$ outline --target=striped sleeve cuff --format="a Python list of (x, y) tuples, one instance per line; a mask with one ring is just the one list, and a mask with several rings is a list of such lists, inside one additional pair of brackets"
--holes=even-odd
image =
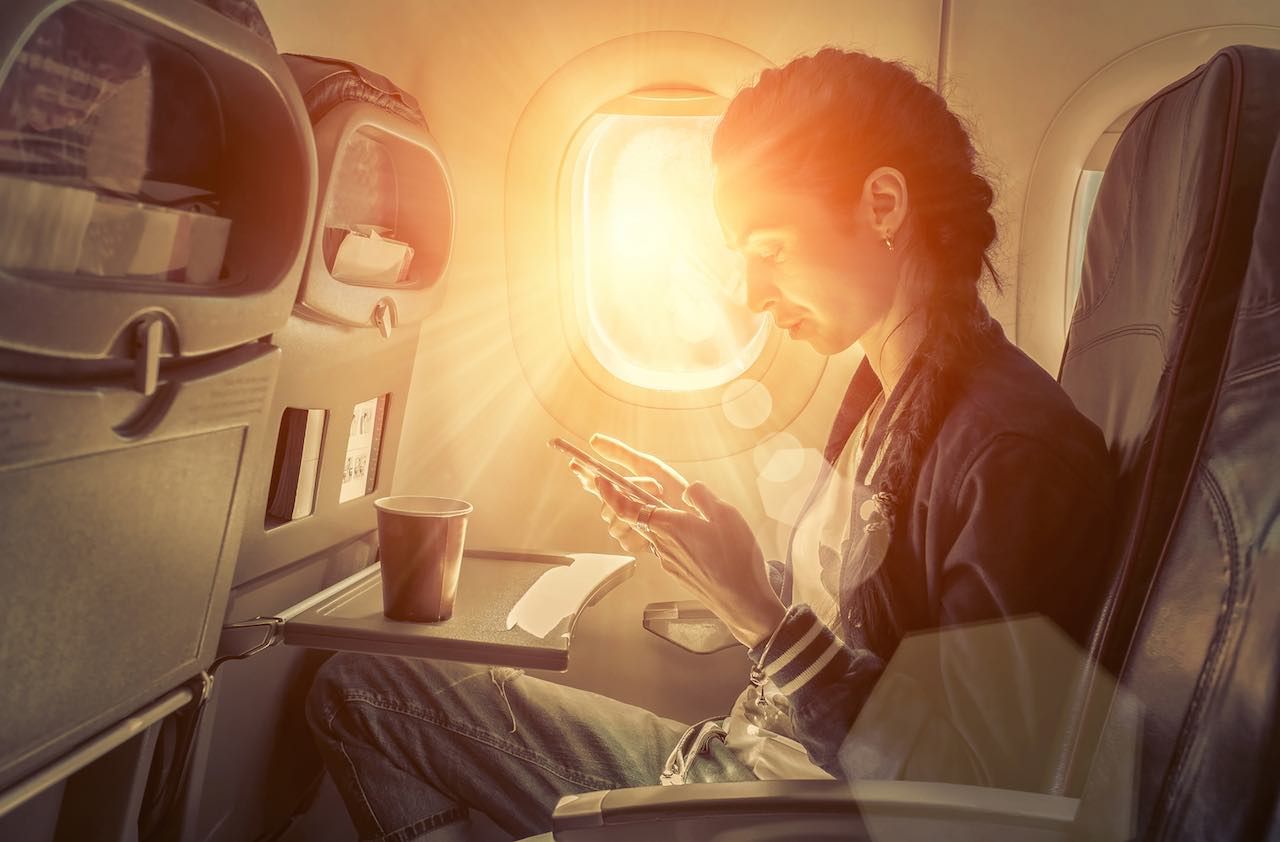
[(806, 604), (792, 605), (770, 639), (748, 654), (760, 669), (785, 695), (790, 695), (808, 683), (829, 664), (843, 648), (842, 642), (817, 617)]

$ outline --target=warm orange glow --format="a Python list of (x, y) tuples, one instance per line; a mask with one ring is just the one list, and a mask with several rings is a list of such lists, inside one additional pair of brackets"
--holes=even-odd
[(611, 115), (600, 117), (585, 141), (579, 164), (575, 205), (575, 276), (580, 328), (592, 353), (615, 375), (638, 386), (669, 391), (706, 388), (726, 383), (746, 370), (759, 353), (767, 335), (764, 320), (746, 310), (743, 293), (744, 268), (740, 257), (726, 247), (713, 209), (710, 140), (716, 117)]

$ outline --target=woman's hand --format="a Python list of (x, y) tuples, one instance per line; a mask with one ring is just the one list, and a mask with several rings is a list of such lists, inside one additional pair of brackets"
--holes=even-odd
[[(632, 475), (627, 478), (659, 497), (670, 507), (680, 509), (687, 509), (683, 494), (689, 485), (688, 481), (673, 468), (658, 458), (634, 449), (617, 438), (595, 433), (588, 441), (593, 450), (606, 461), (615, 463), (625, 469), (620, 473)], [(585, 489), (594, 494), (593, 477), (577, 461), (571, 461), (571, 468)]]
[(583, 485), (603, 500), (601, 517), (610, 524), (610, 533), (627, 551), (636, 553), (653, 548), (664, 569), (722, 619), (737, 639), (751, 648), (769, 636), (780, 622), (786, 611), (769, 584), (761, 549), (745, 519), (735, 507), (723, 501), (702, 483), (688, 483), (679, 473), (656, 458), (633, 449), (614, 439), (597, 435), (590, 440), (594, 449), (602, 456), (624, 467), (632, 480), (664, 500), (672, 508), (649, 511), (645, 528), (636, 524), (646, 506), (625, 495), (607, 480), (591, 478), (578, 466), (573, 467)]
[[(677, 509), (690, 510), (683, 498), (689, 484), (676, 470), (655, 457), (636, 450), (612, 437), (597, 434), (592, 436), (589, 442), (593, 450), (606, 461), (618, 465), (629, 480), (663, 500), (667, 505)], [(595, 485), (595, 477), (576, 461), (571, 461), (570, 467), (584, 490), (602, 500), (601, 517), (608, 526), (610, 535), (628, 552), (638, 555), (651, 549), (649, 540), (634, 530), (631, 524), (617, 517), (616, 511), (604, 501)]]

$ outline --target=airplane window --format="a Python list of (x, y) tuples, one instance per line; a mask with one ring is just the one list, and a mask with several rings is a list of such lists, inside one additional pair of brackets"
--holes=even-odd
[(1083, 268), (1085, 237), (1104, 172), (1100, 170), (1086, 169), (1081, 172), (1073, 203), (1071, 228), (1069, 239), (1069, 256), (1066, 292), (1065, 320), (1069, 328), (1076, 298), (1080, 290)]
[(572, 203), (574, 219), (574, 297), (580, 331), (589, 350), (612, 375), (639, 387), (671, 391), (711, 388), (729, 382), (749, 368), (765, 344), (768, 323), (745, 307), (745, 268), (739, 255), (727, 248), (713, 210), (710, 142), (717, 117), (700, 115), (598, 114), (589, 121), (577, 159)]

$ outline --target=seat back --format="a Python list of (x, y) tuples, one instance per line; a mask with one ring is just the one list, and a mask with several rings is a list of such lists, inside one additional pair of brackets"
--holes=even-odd
[(282, 61), (255, 36), (195, 3), (141, 4), (118, 0), (89, 3), (6, 0), (0, 21), (0, 427), (0, 809), (88, 764), (165, 714), (213, 662), (246, 511), (245, 503), (280, 361), (279, 350), (259, 339), (285, 323), (298, 290), (314, 209), (316, 178), (303, 107)]
[[(251, 457), (258, 461), (258, 481), (247, 495), (247, 516), (226, 616), (228, 622), (277, 615), (374, 562), (378, 551), (374, 499), (391, 493), (424, 319), (440, 304), (452, 235), (452, 190), (447, 167), (415, 99), (391, 80), (347, 60), (284, 55), (312, 123), (320, 176), (320, 194), (308, 263), (293, 314), (271, 339), (283, 354), (268, 420), (270, 440)], [(323, 654), (283, 645), (248, 659), (228, 662), (217, 673), (216, 715), (203, 720), (199, 737), (208, 748), (194, 757), (187, 801), (180, 817), (187, 839), (272, 837), (314, 793), (323, 769), (302, 713), (302, 703)], [(364, 269), (343, 248), (355, 231), (379, 230), (385, 244), (401, 241), (413, 246), (404, 278), (354, 277), (341, 271)], [(243, 651), (261, 632), (224, 630), (221, 654)], [(153, 839), (169, 839), (172, 827), (161, 824)], [(379, 257), (372, 266), (381, 269), (388, 261)]]
[[(1117, 466), (1117, 517), (1109, 579), (1100, 585), (1105, 595), (1088, 645), (1090, 662), (1118, 672), (1132, 639), (1146, 590), (1160, 566), (1168, 531), (1192, 471), (1194, 454), (1203, 433), (1249, 253), (1262, 178), (1280, 122), (1280, 104), (1267, 81), (1280, 72), (1280, 51), (1238, 45), (1220, 51), (1194, 72), (1157, 93), (1134, 116), (1118, 142), (1102, 184), (1088, 232), (1083, 278), (1060, 370), (1060, 381), (1079, 409), (1101, 427)], [(1049, 788), (1058, 794), (1079, 792), (1097, 732), (1087, 714), (1096, 676), (1089, 667), (1066, 719), (1070, 725)]]
[[(1137, 839), (1264, 839), (1278, 791), (1274, 766), (1280, 744), (1280, 660), (1276, 652), (1280, 621), (1274, 598), (1280, 593), (1280, 486), (1275, 477), (1275, 443), (1280, 432), (1280, 213), (1280, 146), (1277, 142), (1266, 179), (1249, 262), (1231, 332), (1228, 353), (1216, 385), (1209, 423), (1157, 571), (1142, 597), (1136, 633), (1121, 675), (1123, 691), (1141, 713), (1135, 812)], [(1081, 811), (1089, 839), (1109, 811), (1118, 785), (1108, 766), (1089, 776)], [(1103, 757), (1113, 758), (1129, 738), (1119, 709), (1103, 734)]]

